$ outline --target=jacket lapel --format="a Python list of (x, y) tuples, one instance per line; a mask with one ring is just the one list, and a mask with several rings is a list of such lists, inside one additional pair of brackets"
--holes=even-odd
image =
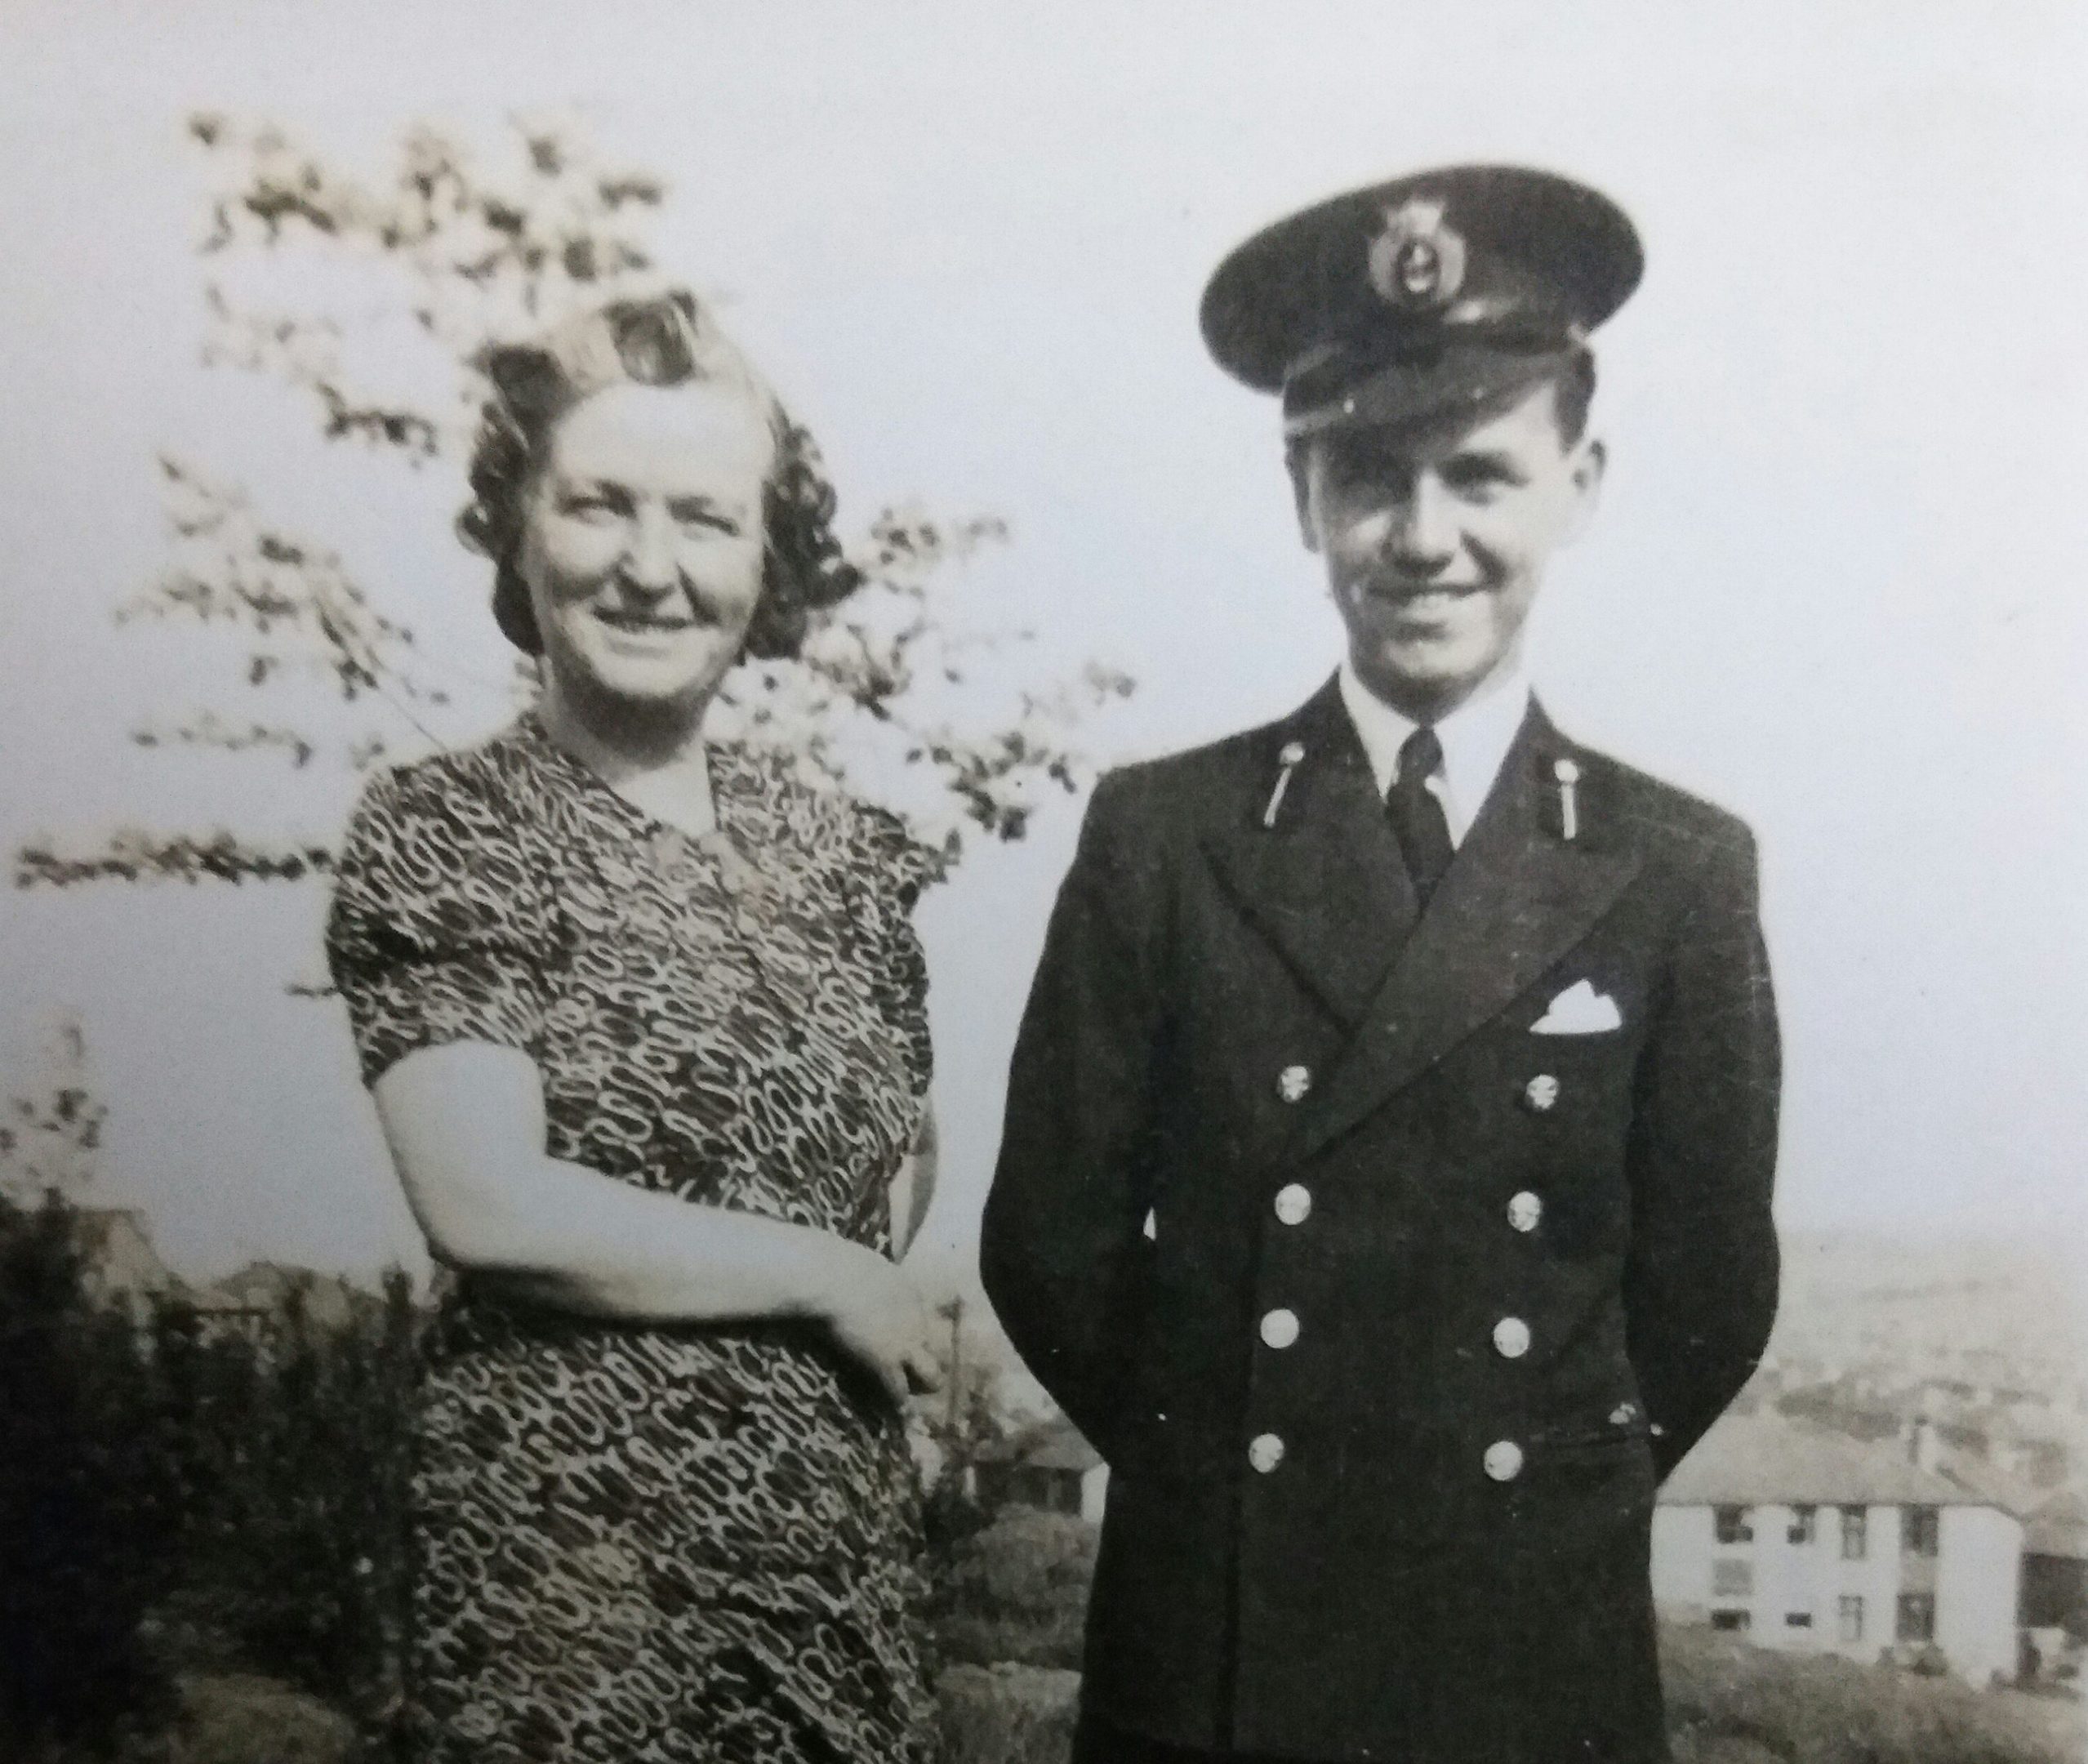
[[(1241, 810), (1235, 821), (1206, 836), (1207, 856), (1239, 911), (1271, 942), (1298, 978), (1346, 1027), (1360, 1023), (1416, 920), (1416, 899), (1360, 742), (1332, 680), (1296, 714), (1260, 733), (1253, 753)], [(1286, 769), (1290, 773), (1272, 817), (1268, 805)], [(1284, 754), (1300, 750), (1295, 764), (1285, 767)]]
[(1584, 808), (1578, 835), (1569, 842), (1560, 833), (1552, 764), (1574, 753), (1534, 702), (1494, 786), (1431, 901), (1368, 1005), (1355, 1041), (1301, 1118), (1302, 1152), (1308, 1154), (1347, 1131), (1531, 986), (1601, 919), (1636, 871), (1638, 858)]

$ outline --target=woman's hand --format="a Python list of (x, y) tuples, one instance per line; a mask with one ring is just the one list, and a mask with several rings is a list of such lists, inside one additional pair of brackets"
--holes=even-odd
[(837, 1344), (873, 1373), (896, 1404), (902, 1404), (910, 1391), (933, 1391), (942, 1383), (942, 1370), (934, 1352), (935, 1318), (910, 1278), (882, 1255), (865, 1249), (852, 1257), (822, 1307), (822, 1317)]

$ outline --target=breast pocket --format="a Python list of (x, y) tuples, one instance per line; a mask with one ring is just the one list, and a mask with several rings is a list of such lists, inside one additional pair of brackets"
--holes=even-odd
[(1524, 1100), (1539, 1113), (1562, 1104), (1584, 1112), (1586, 1105), (1628, 1095), (1643, 1040), (1637, 1029), (1627, 1027), (1609, 1031), (1544, 1035), (1530, 1032), (1521, 1036), (1516, 1050), (1521, 1062), (1532, 1074), (1552, 1073), (1556, 1093), (1550, 1099), (1532, 1095)]

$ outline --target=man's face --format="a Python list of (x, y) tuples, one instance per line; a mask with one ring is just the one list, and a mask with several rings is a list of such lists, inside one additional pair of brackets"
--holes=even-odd
[(1551, 555), (1578, 531), (1592, 507), (1604, 459), (1599, 443), (1567, 440), (1559, 426), (1554, 387), (1546, 381), (1504, 409), (1422, 420), (1414, 424), (1333, 430), (1312, 440), (1293, 471), (1304, 543), (1324, 559), (1331, 593), (1347, 628), (1351, 661), (1364, 684), (1416, 720), (1434, 720), (1461, 704), (1515, 648)]

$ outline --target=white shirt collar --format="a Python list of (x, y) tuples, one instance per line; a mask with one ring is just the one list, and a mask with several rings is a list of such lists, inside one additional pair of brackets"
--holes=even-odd
[[(1531, 692), (1528, 671), (1519, 655), (1512, 657), (1464, 702), (1433, 725), (1444, 751), (1444, 776), (1430, 782), (1444, 808), (1453, 844), (1460, 844), (1492, 788), (1527, 712)], [(1399, 749), (1418, 725), (1369, 691), (1345, 655), (1339, 668), (1338, 685), (1342, 700), (1365, 751), (1381, 797), (1397, 778)]]

